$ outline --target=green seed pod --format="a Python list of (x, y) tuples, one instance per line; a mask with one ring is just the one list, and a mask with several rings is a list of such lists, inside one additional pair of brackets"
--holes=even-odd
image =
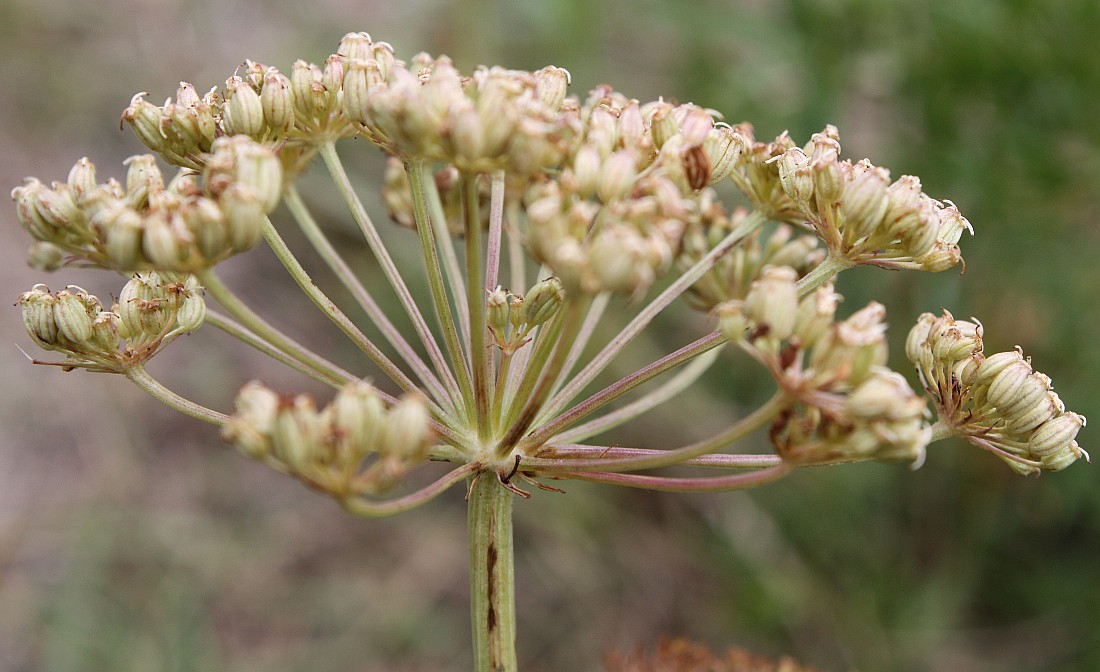
[(263, 84), (260, 95), (264, 119), (269, 127), (281, 133), (285, 132), (292, 126), (294, 119), (293, 103), (289, 79), (274, 68), (269, 68), (265, 74)]
[(551, 277), (537, 283), (528, 291), (522, 302), (523, 322), (532, 327), (538, 326), (547, 322), (557, 313), (564, 301), (565, 293), (561, 281), (556, 277)]
[(487, 295), (485, 305), (487, 325), (499, 339), (507, 339), (510, 316), (509, 295), (499, 286)]
[(433, 438), (429, 423), (430, 415), (423, 399), (416, 395), (405, 395), (389, 410), (382, 438), (379, 445), (379, 453), (384, 456), (390, 456), (411, 459), (421, 459), (426, 455)]
[(744, 308), (746, 316), (758, 326), (768, 326), (768, 336), (780, 340), (786, 340), (793, 332), (799, 303), (797, 286), (798, 274), (793, 268), (782, 266), (766, 266), (761, 272), (760, 277), (752, 283), (745, 299)]
[(273, 453), (293, 470), (300, 473), (309, 469), (321, 453), (325, 432), (321, 419), (311, 398), (306, 395), (298, 395), (291, 400), (281, 402), (276, 413), (271, 434)]
[(158, 108), (145, 100), (144, 96), (149, 94), (143, 92), (135, 95), (131, 100), (130, 105), (122, 112), (122, 119), (129, 124), (141, 143), (155, 152), (162, 152), (168, 143), (161, 130), (161, 112)]
[(846, 218), (846, 241), (852, 243), (872, 233), (880, 224), (888, 206), (887, 188), (889, 183), (889, 174), (885, 169), (872, 166), (868, 163), (863, 165), (863, 171), (854, 176), (850, 183), (845, 187), (842, 208)]
[(175, 317), (177, 328), (184, 332), (190, 333), (196, 330), (203, 324), (206, 314), (206, 305), (201, 290), (196, 288), (184, 291), (180, 295)]
[(250, 249), (256, 245), (261, 238), (265, 215), (262, 200), (251, 186), (244, 184), (233, 184), (222, 193), (219, 199), (219, 205), (224, 216), (230, 245), (234, 251), (241, 252)]
[(67, 184), (79, 203), (85, 197), (96, 189), (96, 173), (94, 164), (85, 156), (78, 161), (74, 165), (68, 176)]
[(387, 421), (385, 406), (374, 387), (362, 381), (354, 381), (341, 388), (330, 407), (333, 433), (337, 438), (337, 445), (343, 448), (346, 457), (357, 461), (369, 453), (378, 452), (380, 439)]
[(78, 348), (91, 340), (93, 336), (93, 321), (95, 317), (102, 309), (99, 300), (81, 288), (75, 286), (71, 286), (57, 294), (57, 302), (54, 307), (54, 313), (59, 335), (70, 344)]
[(57, 297), (50, 293), (49, 288), (40, 284), (35, 286), (29, 291), (21, 294), (18, 301), (24, 326), (28, 334), (40, 348), (53, 351), (58, 345), (58, 328), (56, 316)]
[(1063, 470), (1075, 462), (1082, 457), (1088, 458), (1087, 453), (1080, 448), (1076, 441), (1073, 441), (1054, 452), (1047, 455), (1042, 456), (1041, 461), (1042, 469), (1053, 472)]
[(736, 342), (741, 340), (750, 324), (744, 313), (742, 301), (736, 300), (720, 304), (714, 309), (718, 322), (718, 329), (729, 341)]
[(222, 123), (225, 133), (230, 136), (237, 135), (257, 136), (261, 135), (265, 128), (263, 106), (260, 97), (254, 89), (239, 76), (233, 76), (226, 81), (225, 100), (223, 111)]
[(1028, 440), (1028, 452), (1033, 456), (1046, 457), (1064, 449), (1072, 443), (1080, 430), (1085, 424), (1085, 417), (1072, 412), (1066, 412), (1044, 423), (1035, 430)]
[(110, 211), (104, 211), (103, 227), (106, 231), (105, 251), (113, 267), (121, 271), (133, 270), (142, 265), (143, 234), (144, 224), (140, 215), (130, 208), (119, 202), (117, 207)]
[(225, 254), (227, 245), (227, 225), (225, 213), (216, 201), (205, 197), (199, 197), (186, 203), (180, 210), (180, 216), (197, 247), (199, 252), (206, 261), (212, 263)]
[(279, 404), (278, 395), (257, 381), (251, 381), (241, 388), (235, 400), (235, 413), (222, 430), (222, 438), (253, 459), (262, 459), (272, 451), (271, 436)]
[(974, 380), (975, 384), (987, 385), (991, 384), (1004, 370), (1011, 366), (1024, 362), (1023, 355), (1017, 350), (1002, 352), (986, 357), (979, 367)]

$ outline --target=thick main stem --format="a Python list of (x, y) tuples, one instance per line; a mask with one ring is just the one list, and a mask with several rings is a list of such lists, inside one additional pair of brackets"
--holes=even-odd
[(514, 565), (512, 526), (512, 493), (508, 491), (494, 472), (483, 472), (477, 475), (469, 493), (468, 516), (470, 563), (471, 610), (475, 672), (513, 672), (518, 669), (515, 646), (516, 628)]

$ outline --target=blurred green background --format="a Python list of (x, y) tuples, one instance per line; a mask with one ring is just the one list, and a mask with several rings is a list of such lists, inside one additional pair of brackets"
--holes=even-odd
[[(1022, 345), (1073, 410), (1100, 419), (1100, 113), (1100, 4), (1092, 0), (886, 0), (514, 1), (222, 2), (2, 0), (0, 9), (0, 184), (15, 186), (26, 175), (62, 180), (75, 159), (89, 154), (105, 176), (122, 176), (121, 160), (143, 148), (115, 122), (132, 93), (143, 90), (162, 101), (182, 78), (202, 89), (221, 83), (246, 57), (287, 69), (296, 57), (321, 62), (345, 32), (365, 29), (407, 58), (420, 50), (451, 55), (462, 70), (483, 63), (533, 69), (552, 62), (572, 71), (575, 93), (605, 81), (642, 101), (662, 95), (722, 110), (731, 122), (750, 120), (764, 139), (787, 129), (800, 142), (829, 122), (839, 126), (845, 155), (921, 176), (928, 194), (956, 202), (978, 232), (963, 242), (967, 272), (933, 275), (862, 269), (844, 275), (840, 284), (849, 311), (876, 297), (889, 309), (896, 352), (917, 313), (945, 308), (982, 319), (992, 352)], [(1087, 671), (1100, 669), (1100, 498), (1097, 469), (1081, 464), (1037, 480), (1017, 477), (997, 460), (958, 443), (937, 443), (922, 470), (876, 464), (807, 471), (752, 494), (675, 496), (570, 485), (566, 497), (541, 494), (517, 507), (520, 652), (525, 670), (589, 670), (608, 649), (632, 650), (665, 633), (796, 658), (825, 670)], [(399, 518), (365, 522), (223, 447), (212, 429), (165, 410), (120, 379), (30, 366), (14, 345), (30, 349), (15, 308), (0, 323), (0, 368), (0, 671), (109, 670), (463, 670), (469, 667), (464, 508), (458, 490)], [(201, 331), (163, 355), (152, 369), (186, 392), (226, 409), (237, 386), (254, 375), (291, 390), (304, 384)], [(278, 296), (272, 260), (257, 252), (227, 266), (226, 277), (301, 335), (333, 352), (338, 340), (323, 324), (315, 334), (296, 316), (303, 303)], [(10, 206), (0, 212), (0, 276), (11, 300), (36, 282), (81, 283), (103, 294), (119, 290), (114, 277), (69, 271), (47, 278), (22, 266), (27, 242)], [(718, 374), (689, 403), (691, 417), (726, 422), (761, 394)], [(682, 408), (654, 416), (623, 440), (677, 442), (692, 433)]]

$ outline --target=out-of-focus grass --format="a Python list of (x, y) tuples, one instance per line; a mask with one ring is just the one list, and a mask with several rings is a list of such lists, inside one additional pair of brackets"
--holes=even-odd
[[(721, 109), (730, 121), (752, 120), (763, 138), (787, 129), (800, 140), (829, 122), (839, 125), (846, 154), (921, 176), (929, 194), (955, 200), (979, 233), (963, 242), (967, 273), (934, 276), (863, 269), (841, 278), (848, 311), (875, 297), (888, 304), (897, 348), (912, 317), (941, 306), (983, 320), (991, 350), (1023, 345), (1072, 409), (1100, 418), (1100, 277), (1093, 257), (1100, 244), (1100, 6), (1090, 0), (931, 0), (920, 4), (872, 0), (526, 2), (261, 2), (165, 4), (118, 0), (91, 4), (17, 0), (0, 5), (0, 178), (13, 187), (24, 174), (61, 179), (75, 158), (89, 153), (105, 175), (120, 175), (120, 160), (142, 148), (113, 123), (133, 91), (169, 96), (179, 78), (212, 87), (246, 57), (287, 68), (298, 57), (320, 60), (348, 30), (368, 30), (407, 57), (417, 50), (449, 53), (464, 70), (485, 62), (532, 69), (551, 62), (571, 70), (577, 92), (604, 81), (641, 100), (663, 95)], [(792, 655), (827, 670), (1100, 670), (1100, 499), (1095, 471), (1083, 465), (1035, 481), (1015, 477), (998, 461), (957, 444), (937, 444), (920, 472), (876, 464), (808, 471), (756, 493), (685, 497), (574, 486), (517, 506), (521, 656), (527, 670), (591, 669), (607, 647), (632, 648), (662, 633)], [(361, 521), (219, 446), (215, 432), (160, 408), (119, 380), (30, 367), (13, 348), (1, 358), (5, 383), (0, 444), (0, 670), (466, 670), (464, 510), (457, 491), (421, 510), (387, 521)], [(225, 407), (237, 385), (262, 371), (258, 358), (225, 350), (223, 340), (200, 332), (155, 363), (182, 389)], [(44, 278), (20, 266), (26, 242), (10, 208), (0, 214), (0, 276), (11, 297)], [(705, 395), (688, 399), (694, 416), (731, 417), (760, 391), (734, 388), (735, 372), (709, 377)], [(258, 252), (234, 264), (231, 280), (261, 298), (272, 262)], [(624, 441), (682, 436), (682, 411), (654, 415)], [(83, 281), (104, 292), (117, 291), (113, 278), (65, 271), (53, 283)], [(13, 309), (0, 324), (3, 341), (26, 344)], [(265, 372), (265, 379), (293, 390), (294, 377)], [(335, 348), (330, 331), (302, 335)]]

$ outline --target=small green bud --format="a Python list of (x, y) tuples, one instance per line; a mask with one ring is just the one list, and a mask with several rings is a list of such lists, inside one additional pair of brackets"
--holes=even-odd
[(145, 256), (154, 266), (166, 269), (173, 269), (178, 267), (180, 263), (188, 257), (187, 246), (180, 241), (166, 214), (162, 212), (156, 211), (145, 218), (142, 240), (142, 248)]
[(331, 419), (338, 444), (343, 447), (349, 459), (360, 459), (368, 453), (378, 452), (380, 439), (387, 423), (385, 406), (377, 392), (371, 385), (361, 381), (354, 381), (341, 388), (331, 406)]
[(743, 310), (743, 302), (739, 300), (732, 300), (718, 305), (715, 309), (718, 321), (718, 330), (729, 340), (735, 342), (739, 341), (743, 338), (750, 323)]
[(203, 324), (206, 314), (206, 306), (201, 287), (199, 287), (194, 276), (189, 276), (184, 289), (179, 295), (175, 318), (178, 330), (189, 333), (195, 331)]
[(320, 455), (325, 433), (320, 417), (312, 399), (306, 395), (297, 395), (291, 399), (280, 401), (271, 432), (273, 454), (294, 471), (300, 473), (308, 470)]
[(271, 438), (279, 405), (278, 395), (257, 381), (250, 381), (239, 391), (234, 403), (235, 412), (230, 421), (222, 429), (222, 439), (231, 443), (248, 456), (254, 459), (262, 459), (272, 451)]
[(832, 283), (827, 283), (810, 295), (805, 297), (799, 302), (794, 321), (793, 332), (799, 339), (803, 347), (807, 348), (811, 347), (830, 330), (841, 296), (834, 291)]
[(73, 167), (68, 175), (67, 184), (79, 203), (85, 197), (96, 189), (96, 173), (94, 164), (86, 157), (82, 157)]
[(122, 119), (129, 124), (141, 143), (153, 151), (160, 152), (166, 148), (167, 141), (161, 130), (161, 114), (160, 109), (143, 99), (148, 93), (142, 92), (132, 97), (130, 105), (122, 112)]
[(564, 301), (565, 295), (561, 281), (556, 277), (551, 277), (535, 284), (527, 293), (522, 302), (523, 322), (532, 327), (541, 325), (547, 322), (557, 313)]
[(974, 379), (974, 383), (984, 385), (990, 385), (998, 375), (1009, 367), (1025, 361), (1021, 352), (1017, 350), (1012, 351), (1002, 352), (986, 357), (979, 367)]
[[(219, 257), (225, 253), (227, 244), (227, 228), (226, 217), (218, 203), (212, 199), (200, 196), (186, 203), (180, 210), (179, 214), (203, 258), (208, 262), (216, 261)], [(223, 191), (223, 201), (226, 196)]]
[(140, 215), (126, 205), (119, 203), (115, 209), (104, 211), (103, 226), (106, 231), (105, 251), (109, 260), (114, 268), (124, 271), (136, 269), (142, 263), (143, 235), (144, 224)]
[(510, 314), (510, 309), (508, 293), (499, 286), (494, 290), (488, 293), (485, 304), (486, 316), (486, 324), (499, 339), (506, 339), (508, 330)]
[(131, 156), (124, 162), (128, 169), (126, 179), (126, 201), (132, 207), (141, 209), (149, 202), (150, 195), (164, 190), (164, 183), (163, 176), (157, 164), (154, 155), (141, 155)]
[(597, 182), (596, 193), (600, 200), (606, 203), (629, 194), (632, 189), (637, 175), (636, 158), (634, 151), (630, 149), (624, 149), (613, 153), (603, 164)]

